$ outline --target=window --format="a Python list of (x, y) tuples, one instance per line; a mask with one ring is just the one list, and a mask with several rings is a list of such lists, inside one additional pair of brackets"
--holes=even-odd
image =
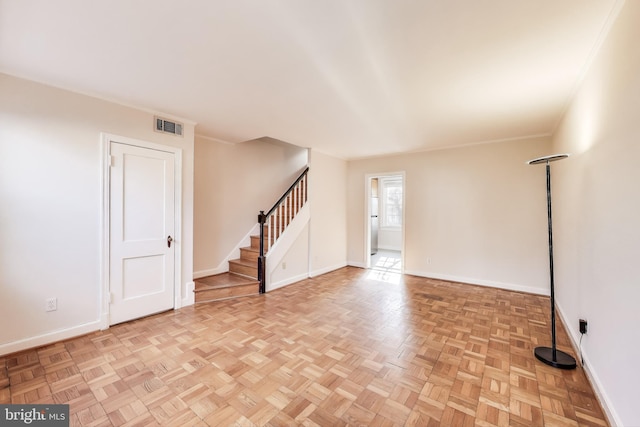
[(380, 223), (382, 227), (397, 228), (402, 227), (402, 210), (403, 188), (402, 177), (386, 177), (384, 178), (380, 178), (380, 187), (381, 219)]

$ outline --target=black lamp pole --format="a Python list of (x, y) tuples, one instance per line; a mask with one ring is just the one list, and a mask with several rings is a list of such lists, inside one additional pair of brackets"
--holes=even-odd
[(531, 160), (526, 163), (533, 165), (545, 163), (546, 167), (547, 210), (548, 216), (548, 231), (549, 253), (550, 277), (551, 326), (552, 334), (552, 347), (536, 347), (534, 353), (537, 359), (551, 366), (561, 369), (576, 369), (576, 360), (570, 355), (556, 348), (555, 300), (554, 277), (553, 250), (552, 221), (551, 188), (551, 183), (550, 162), (564, 159), (568, 157), (568, 154), (559, 154), (539, 158)]

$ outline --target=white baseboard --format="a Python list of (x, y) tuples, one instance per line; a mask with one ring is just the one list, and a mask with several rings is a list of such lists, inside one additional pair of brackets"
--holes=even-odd
[[(622, 422), (614, 408), (611, 400), (606, 393), (604, 388), (596, 372), (591, 369), (591, 365), (588, 358), (588, 354), (583, 352), (582, 356), (583, 364), (578, 359), (578, 364), (581, 365), (594, 390), (596, 397), (604, 411), (608, 422), (612, 426), (623, 426)], [(579, 333), (571, 326), (575, 324), (567, 318), (564, 311), (556, 299), (556, 310), (567, 331), (575, 353), (580, 358)]]
[(357, 261), (347, 261), (347, 266), (350, 266), (360, 268), (366, 268), (366, 263)]
[(347, 266), (347, 262), (343, 262), (332, 266), (314, 270), (309, 273), (309, 277), (314, 277), (334, 271)]
[(308, 278), (309, 277), (307, 273), (302, 273), (304, 274), (297, 275), (275, 283), (269, 283), (268, 288), (267, 287), (266, 292), (272, 291), (283, 287), (294, 283)]
[(405, 270), (403, 274), (408, 274), (416, 276), (442, 280), (491, 287), (513, 291), (522, 292), (540, 295), (549, 296), (549, 290), (540, 288), (508, 283), (485, 280), (466, 277), (455, 276), (443, 274), (427, 272)]
[(83, 335), (100, 330), (100, 320), (95, 321), (72, 327), (47, 333), (0, 345), (0, 355), (4, 355), (17, 352), (28, 349), (39, 347), (63, 340)]

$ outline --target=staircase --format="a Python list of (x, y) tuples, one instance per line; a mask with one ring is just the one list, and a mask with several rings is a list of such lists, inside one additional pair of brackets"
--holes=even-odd
[(262, 226), (259, 235), (250, 236), (251, 246), (240, 248), (240, 259), (228, 260), (229, 266), (229, 272), (193, 280), (195, 284), (195, 303), (207, 302), (243, 296), (254, 295), (265, 292), (265, 273), (266, 255), (291, 222), (298, 212), (307, 201), (307, 168), (280, 199), (266, 214), (262, 210), (257, 218)]
[(229, 272), (197, 279), (195, 281), (195, 288), (194, 290), (196, 303), (207, 302), (236, 297), (252, 295), (257, 295), (259, 292), (258, 270), (259, 242), (260, 236), (251, 236), (251, 246), (240, 248), (240, 259), (229, 260)]

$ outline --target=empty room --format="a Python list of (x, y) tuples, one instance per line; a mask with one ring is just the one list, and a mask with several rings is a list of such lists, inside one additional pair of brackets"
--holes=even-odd
[(452, 1), (161, 1), (0, 0), (0, 424), (91, 426), (638, 426), (638, 339), (640, 283), (634, 266), (640, 253), (638, 139), (640, 135), (640, 3), (632, 0)]

